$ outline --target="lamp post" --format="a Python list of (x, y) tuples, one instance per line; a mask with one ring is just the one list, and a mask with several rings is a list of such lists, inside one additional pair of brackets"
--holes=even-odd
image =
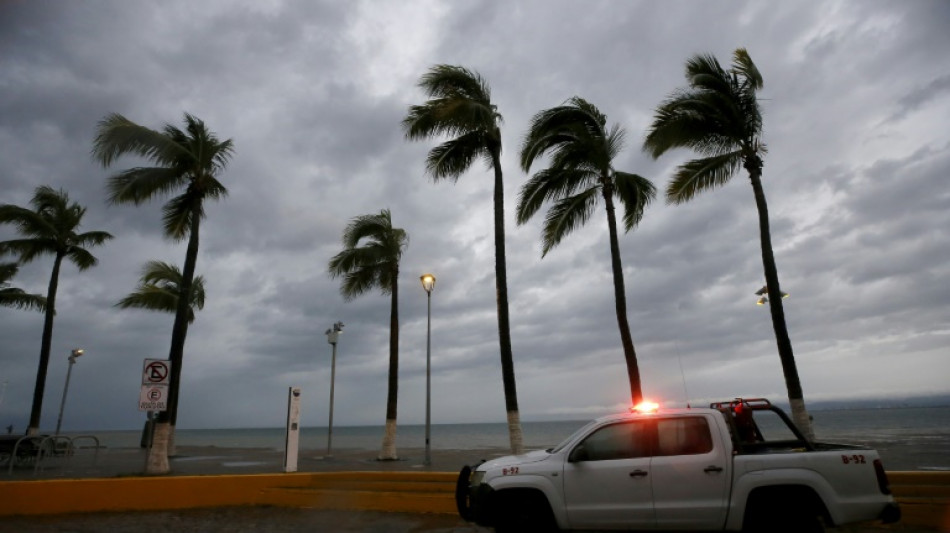
[(426, 358), (426, 410), (425, 433), (425, 454), (424, 465), (428, 466), (431, 465), (431, 450), (430, 439), (431, 417), (431, 310), (431, 295), (436, 282), (435, 276), (431, 274), (424, 274), (420, 278), (423, 288), (427, 294), (427, 335)]
[(68, 359), (69, 364), (60, 407), (55, 433), (55, 435), (59, 435), (62, 421), (65, 404), (70, 380), (72, 367), (76, 363), (76, 359), (84, 354), (84, 349), (73, 349)]
[(332, 442), (333, 420), (334, 396), (335, 372), (336, 349), (339, 336), (342, 332), (344, 325), (340, 320), (332, 325), (332, 328), (325, 332), (328, 339), (328, 343), (332, 345), (331, 381), (328, 432), (327, 457), (332, 457)]

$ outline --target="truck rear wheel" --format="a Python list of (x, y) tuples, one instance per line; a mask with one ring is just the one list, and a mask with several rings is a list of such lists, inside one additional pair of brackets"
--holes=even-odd
[(743, 533), (825, 533), (823, 520), (824, 508), (818, 496), (808, 489), (795, 487), (785, 487), (758, 491), (751, 495), (747, 504), (743, 529)]

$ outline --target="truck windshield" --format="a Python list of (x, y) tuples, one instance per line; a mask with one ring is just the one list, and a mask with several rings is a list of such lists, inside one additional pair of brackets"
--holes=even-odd
[(548, 453), (557, 453), (563, 449), (581, 435), (586, 433), (594, 426), (598, 424), (597, 419), (586, 424), (582, 427), (574, 432), (559, 444), (553, 448), (547, 450)]

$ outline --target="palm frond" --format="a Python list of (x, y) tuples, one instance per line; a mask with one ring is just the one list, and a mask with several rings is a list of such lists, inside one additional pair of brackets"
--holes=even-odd
[(175, 143), (169, 135), (168, 125), (164, 134), (136, 124), (118, 113), (111, 113), (97, 124), (96, 137), (93, 144), (92, 155), (103, 167), (107, 167), (124, 154), (135, 154), (157, 163), (162, 166), (170, 166), (185, 153), (181, 145)]
[(598, 200), (599, 188), (589, 188), (576, 195), (564, 198), (555, 203), (547, 213), (542, 233), (542, 257), (559, 244), (564, 237), (585, 224), (592, 214)]
[(734, 51), (732, 70), (741, 76), (753, 91), (761, 89), (764, 84), (762, 76), (745, 48), (739, 48)]
[(743, 158), (742, 150), (731, 153), (688, 161), (678, 167), (666, 190), (667, 203), (676, 204), (687, 202), (700, 192), (720, 186), (728, 182), (742, 166)]
[(147, 201), (157, 195), (166, 195), (188, 184), (189, 178), (178, 169), (173, 167), (134, 167), (120, 172), (110, 177), (107, 182), (108, 200), (111, 204), (130, 203), (138, 205)]
[(646, 207), (655, 199), (656, 189), (651, 181), (639, 175), (625, 172), (615, 172), (613, 176), (614, 192), (624, 206), (623, 220), (626, 232), (632, 230), (642, 219)]
[(597, 187), (596, 176), (585, 170), (577, 169), (548, 168), (535, 173), (523, 186), (520, 192), (516, 212), (517, 221), (519, 225), (527, 223), (537, 212), (546, 201), (552, 201), (575, 194), (579, 190), (591, 187)]
[(0, 307), (5, 307), (23, 310), (29, 310), (46, 311), (46, 298), (38, 294), (30, 294), (16, 287), (11, 287), (9, 281), (15, 276), (19, 269), (19, 265), (15, 263), (0, 263)]
[[(122, 308), (136, 308), (171, 313), (176, 313), (181, 292), (182, 274), (177, 266), (161, 261), (148, 261), (143, 268), (140, 283), (134, 291), (118, 302), (116, 306)], [(200, 276), (195, 276), (192, 281), (187, 320), (192, 324), (195, 319), (195, 309), (203, 309), (205, 302), (204, 278)]]
[(471, 165), (474, 160), (486, 154), (487, 150), (483, 133), (479, 131), (472, 131), (454, 139), (449, 140), (433, 148), (428, 154), (426, 160), (426, 171), (434, 180), (447, 179), (457, 180)]
[(98, 265), (98, 259), (87, 250), (76, 246), (70, 246), (66, 252), (65, 256), (81, 271), (92, 267)]
[(165, 236), (176, 241), (181, 241), (190, 235), (195, 202), (198, 203), (197, 209), (199, 218), (202, 218), (204, 213), (200, 195), (194, 193), (189, 189), (188, 191), (171, 199), (163, 206), (162, 211), (163, 228)]

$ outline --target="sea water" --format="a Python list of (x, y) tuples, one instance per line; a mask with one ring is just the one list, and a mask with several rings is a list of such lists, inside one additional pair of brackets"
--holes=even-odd
[[(950, 470), (950, 407), (930, 407), (926, 408), (895, 408), (820, 410), (812, 412), (817, 441), (866, 445), (879, 450), (888, 470)], [(285, 428), (232, 428), (228, 429), (176, 429), (176, 444), (183, 446), (213, 446), (225, 448), (259, 448), (283, 450)], [(431, 446), (433, 450), (459, 449), (464, 450), (504, 449), (509, 446), (507, 423), (480, 423), (476, 424), (435, 424), (431, 426)], [(552, 447), (585, 424), (587, 420), (568, 421), (522, 422), (526, 449), (543, 449)], [(332, 443), (334, 449), (377, 450), (382, 442), (383, 426), (342, 426), (333, 428)], [(101, 445), (111, 448), (139, 447), (141, 430), (129, 431), (94, 431)], [(397, 447), (420, 448), (425, 447), (425, 429), (423, 425), (398, 425)], [(300, 449), (318, 450), (327, 448), (327, 427), (303, 427), (300, 436)]]

